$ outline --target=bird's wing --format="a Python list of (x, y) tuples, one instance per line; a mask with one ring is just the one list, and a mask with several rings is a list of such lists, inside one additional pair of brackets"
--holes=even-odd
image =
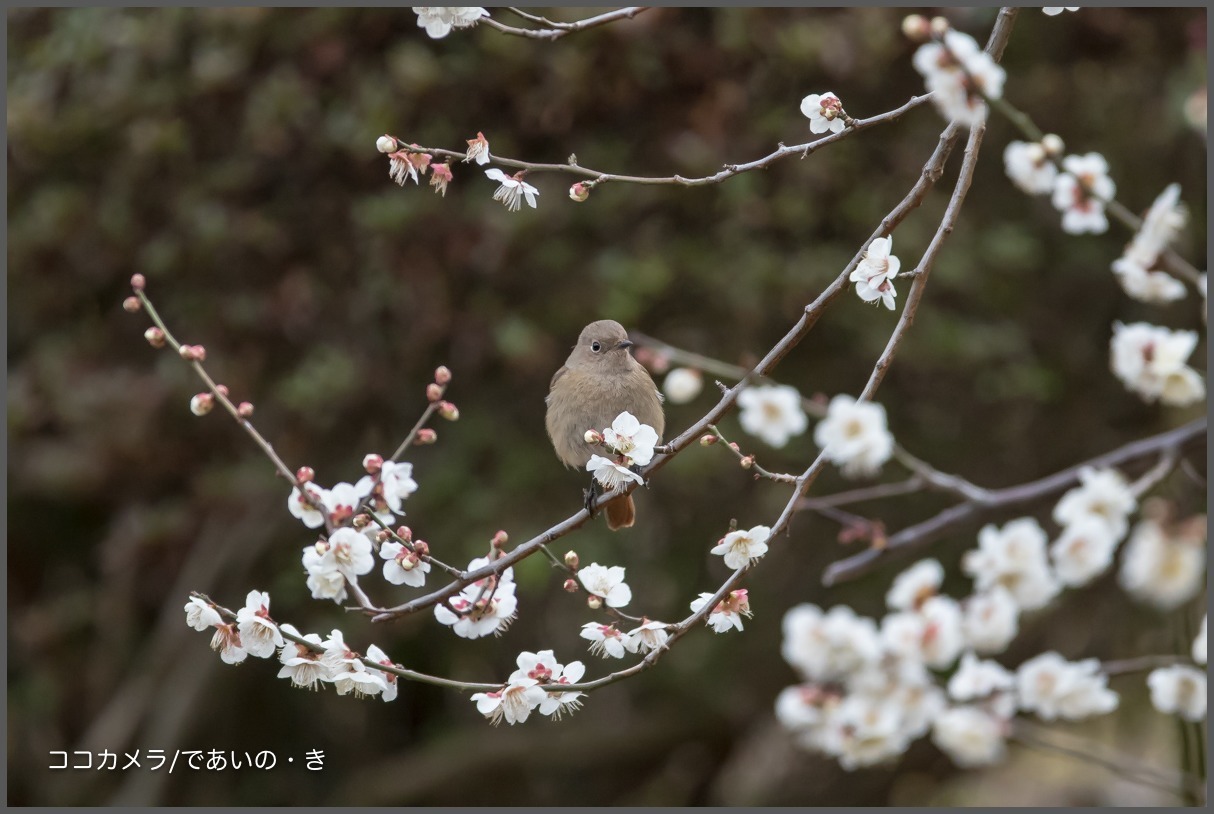
[(557, 382), (568, 370), (568, 366), (563, 366), (555, 372), (550, 382), (550, 391), (549, 395), (545, 397), (545, 402), (546, 404), (550, 403), (552, 389), (554, 388)]

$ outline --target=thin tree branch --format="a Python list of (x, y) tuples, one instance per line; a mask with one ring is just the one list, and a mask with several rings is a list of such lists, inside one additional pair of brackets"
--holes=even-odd
[(551, 21), (543, 17), (530, 14), (516, 8), (507, 9), (528, 21), (546, 27), (542, 29), (524, 29), (502, 23), (490, 17), (479, 20), (479, 24), (485, 25), (505, 34), (527, 38), (548, 41), (555, 41), (571, 34), (625, 19), (631, 19), (648, 9), (648, 7), (627, 7), (585, 19), (567, 23)]

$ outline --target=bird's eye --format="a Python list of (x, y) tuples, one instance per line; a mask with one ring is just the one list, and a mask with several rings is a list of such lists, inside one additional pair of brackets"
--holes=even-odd
[(595, 341), (591, 343), (591, 348), (593, 352), (597, 353), (601, 351), (601, 345), (599, 341)]

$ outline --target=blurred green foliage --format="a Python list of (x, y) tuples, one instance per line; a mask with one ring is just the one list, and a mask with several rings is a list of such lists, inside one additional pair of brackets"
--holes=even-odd
[[(542, 428), (547, 383), (583, 324), (603, 316), (700, 353), (748, 365), (780, 337), (914, 181), (943, 124), (928, 106), (813, 155), (702, 189), (603, 185), (582, 205), (568, 200), (569, 177), (536, 173), (540, 209), (507, 213), (478, 167), (457, 163), (448, 195), (391, 184), (373, 142), (381, 133), (452, 150), (483, 130), (496, 154), (630, 173), (702, 175), (808, 138), (800, 97), (830, 89), (860, 118), (891, 109), (923, 90), (898, 27), (905, 10), (871, 9), (665, 9), (549, 44), (506, 37), (485, 27), (430, 41), (408, 9), (8, 10), (9, 802), (20, 804), (875, 804), (1028, 800), (1011, 767), (976, 786), (924, 742), (895, 767), (846, 774), (831, 762), (796, 751), (770, 714), (776, 692), (795, 678), (779, 656), (780, 616), (801, 600), (877, 614), (895, 566), (827, 591), (818, 582), (823, 566), (843, 555), (832, 522), (804, 515), (748, 580), (755, 612), (744, 635), (690, 635), (653, 671), (595, 694), (574, 720), (491, 730), (463, 695), (410, 684), (392, 706), (288, 689), (268, 662), (226, 668), (180, 617), (189, 589), (236, 608), (250, 587), (271, 591), (275, 617), (322, 633), (339, 624), (359, 647), (374, 641), (408, 667), (477, 681), (507, 674), (518, 651), (546, 648), (593, 663), (576, 632), (591, 617), (538, 557), (519, 566), (522, 619), (500, 640), (465, 642), (425, 617), (379, 627), (307, 597), (298, 558), (312, 537), (283, 511), (288, 488), (238, 428), (219, 413), (199, 421), (185, 407), (200, 385), (177, 359), (147, 348), (144, 318), (119, 309), (133, 271), (147, 275), (149, 293), (183, 341), (206, 344), (210, 371), (257, 408), (256, 422), (290, 466), (313, 465), (322, 483), (356, 479), (364, 452), (393, 450), (424, 405), (423, 389), (437, 364), (450, 365), (462, 420), (438, 425), (439, 444), (410, 452), (420, 487), (406, 520), (439, 556), (459, 564), (481, 553), (498, 527), (520, 542), (576, 510), (583, 479), (557, 465)], [(898, 440), (939, 467), (993, 487), (1031, 479), (1192, 417), (1140, 403), (1107, 372), (1107, 344), (1113, 319), (1205, 330), (1192, 299), (1161, 310), (1129, 301), (1108, 271), (1129, 235), (1067, 237), (1047, 201), (1023, 197), (1002, 174), (1001, 150), (1016, 132), (994, 119), (963, 216), (941, 255), (916, 323), (879, 394)], [(1193, 216), (1181, 252), (1204, 258), (1206, 146), (1182, 110), (1205, 80), (1205, 9), (1088, 9), (1053, 19), (1025, 9), (1006, 50), (1007, 97), (1078, 152), (1103, 152), (1125, 203), (1138, 212), (1175, 179)], [(771, 521), (787, 492), (749, 479), (724, 452), (694, 448), (679, 456), (639, 499), (642, 525), (612, 536), (599, 523), (562, 543), (589, 561), (626, 565), (639, 612), (674, 619), (725, 574), (708, 549), (733, 517), (745, 526)], [(1177, 621), (1134, 609), (1107, 577), (1025, 628), (1007, 663), (1052, 647), (1073, 658), (1173, 649)], [(866, 308), (846, 295), (777, 371), (808, 395), (859, 392), (898, 315)], [(276, 749), (277, 771), (226, 773), (48, 772), (50, 749)], [(956, 154), (938, 189), (896, 233), (895, 250), (909, 269), (933, 234), (959, 160)], [(1096, 733), (1111, 744), (1146, 743), (1158, 727), (1135, 678), (1123, 680), (1127, 708)], [(1108, 778), (1078, 770), (1052, 781), (1050, 803), (1103, 802)], [(777, 451), (737, 437), (769, 469), (798, 470), (815, 452), (809, 433)], [(894, 530), (943, 507), (940, 497), (918, 496), (870, 507)], [(955, 566), (974, 529), (936, 546), (957, 596), (968, 589)], [(950, 11), (957, 26), (984, 40), (995, 10)], [(708, 408), (712, 385), (695, 404), (668, 408), (668, 427), (679, 432)], [(1202, 490), (1177, 484), (1169, 492), (1189, 511), (1204, 509)], [(323, 773), (296, 768), (310, 748), (326, 751)], [(847, 487), (827, 472), (814, 493)], [(396, 595), (369, 579), (383, 602)]]

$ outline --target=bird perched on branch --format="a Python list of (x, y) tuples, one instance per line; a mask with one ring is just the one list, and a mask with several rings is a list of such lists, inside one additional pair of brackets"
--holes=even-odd
[[(587, 430), (604, 431), (622, 412), (629, 412), (643, 424), (652, 426), (660, 439), (664, 431), (663, 398), (647, 371), (629, 352), (633, 345), (620, 323), (610, 320), (600, 320), (590, 324), (582, 331), (565, 364), (553, 376), (547, 398), (546, 428), (558, 458), (568, 467), (584, 468), (592, 456), (603, 452), (586, 441)], [(635, 507), (631, 495), (624, 495), (608, 503), (606, 509), (608, 527), (613, 530), (630, 527), (635, 523)], [(594, 481), (587, 497), (587, 507), (592, 506), (599, 482)]]

